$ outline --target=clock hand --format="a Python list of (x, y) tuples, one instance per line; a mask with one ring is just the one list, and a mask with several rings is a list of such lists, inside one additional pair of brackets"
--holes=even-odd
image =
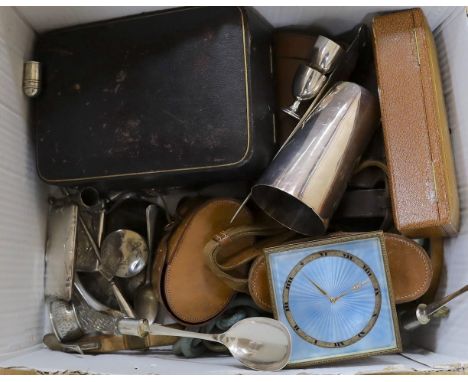
[(322, 294), (328, 298), (331, 303), (333, 299), (333, 298), (329, 296), (327, 292), (318, 285), (308, 277), (306, 276), (305, 276), (307, 280), (317, 288)]
[(333, 302), (335, 302), (339, 299), (348, 294), (356, 291), (359, 290), (370, 281), (368, 280), (364, 280), (366, 281), (359, 282), (354, 285), (348, 290), (344, 292), (337, 297), (336, 298), (332, 298)]

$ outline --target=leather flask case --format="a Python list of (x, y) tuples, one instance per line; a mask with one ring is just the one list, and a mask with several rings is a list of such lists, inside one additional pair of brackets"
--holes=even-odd
[(375, 17), (373, 21), (373, 40), (386, 154), (389, 173), (390, 189), (395, 225), (402, 234), (411, 237), (428, 237), (455, 236), (459, 229), (459, 203), (452, 150), (435, 43), (421, 8), (404, 11)]
[[(162, 300), (170, 313), (178, 321), (186, 325), (200, 325), (214, 318), (224, 310), (236, 292), (215, 275), (206, 263), (205, 256), (203, 250), (207, 242), (216, 234), (230, 227), (252, 224), (253, 219), (249, 210), (243, 208), (231, 225), (230, 220), (240, 205), (236, 200), (222, 198), (217, 198), (208, 201), (191, 210), (172, 233), (165, 239), (163, 239), (158, 249), (157, 260), (154, 265), (153, 272), (154, 288), (161, 286), (161, 292)], [(165, 261), (165, 265), (161, 275), (161, 261)]]

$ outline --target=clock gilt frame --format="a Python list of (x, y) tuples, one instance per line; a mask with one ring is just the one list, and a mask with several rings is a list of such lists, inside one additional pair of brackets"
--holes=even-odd
[[(373, 351), (367, 351), (363, 354), (353, 354), (317, 360), (311, 360), (287, 365), (286, 368), (296, 368), (333, 363), (346, 360), (367, 358), (371, 356), (402, 352), (402, 344), (399, 329), (398, 319), (390, 276), (388, 259), (385, 244), (384, 234), (381, 230), (367, 233), (351, 233), (332, 235), (325, 238), (310, 240), (301, 240), (278, 246), (263, 249), (266, 260), (268, 281), (274, 318), (279, 320), (278, 313), (278, 309), (282, 309), (282, 306), (277, 306), (275, 295), (275, 291), (271, 274), (272, 273), (268, 259), (269, 255), (279, 252), (298, 249), (311, 249), (312, 252), (315, 247), (326, 245), (344, 243), (355, 240), (377, 238), (379, 241), (382, 257), (390, 302), (391, 315), (395, 337), (396, 346), (392, 348)], [(332, 251), (335, 249), (328, 249), (324, 251)]]

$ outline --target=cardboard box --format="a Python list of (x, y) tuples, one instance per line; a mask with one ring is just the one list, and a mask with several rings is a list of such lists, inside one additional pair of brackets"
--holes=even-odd
[[(36, 175), (33, 135), (30, 129), (28, 108), (29, 100), (22, 93), (22, 62), (30, 58), (35, 33), (60, 27), (144, 12), (162, 7), (0, 7), (0, 189), (2, 193), (0, 205), (0, 366), (2, 373), (17, 369), (47, 372), (72, 372), (110, 374), (247, 374), (256, 372), (241, 367), (230, 357), (183, 359), (161, 350), (147, 353), (86, 356), (49, 351), (42, 343), (42, 338), (48, 329), (43, 293), (44, 289), (44, 253), (46, 233), (47, 199), (47, 187)], [(468, 243), (468, 230), (466, 225), (468, 189), (468, 90), (466, 78), (466, 63), (468, 59), (468, 19), (465, 7), (425, 7), (424, 11), (434, 32), (438, 50), (455, 159), (461, 202), (462, 226), (459, 236), (445, 241), (445, 264), (438, 296), (442, 296), (455, 290), (467, 283), (468, 261), (466, 250)], [(468, 336), (468, 299), (463, 297), (451, 303), (449, 317), (422, 328), (415, 332), (403, 354), (389, 355), (301, 370), (283, 370), (282, 374), (335, 374), (425, 372), (466, 372), (468, 368), (467, 340)], [(336, 34), (348, 30), (363, 20), (369, 23), (375, 13), (398, 8), (378, 7), (256, 7), (276, 27), (293, 25), (322, 27), (325, 33)]]

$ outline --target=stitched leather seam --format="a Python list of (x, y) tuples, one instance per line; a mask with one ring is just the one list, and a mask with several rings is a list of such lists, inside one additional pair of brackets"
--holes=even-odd
[(421, 248), (420, 248), (404, 239), (397, 236), (393, 236), (387, 235), (388, 237), (393, 239), (408, 247), (408, 248), (415, 249), (418, 254), (423, 261), (425, 269), (425, 276), (424, 281), (420, 287), (415, 291), (406, 295), (400, 297), (400, 299), (403, 299), (411, 297), (415, 297), (419, 295), (423, 290), (425, 286), (430, 283), (429, 277), (429, 273), (430, 273), (428, 260), (426, 255), (422, 252)]

